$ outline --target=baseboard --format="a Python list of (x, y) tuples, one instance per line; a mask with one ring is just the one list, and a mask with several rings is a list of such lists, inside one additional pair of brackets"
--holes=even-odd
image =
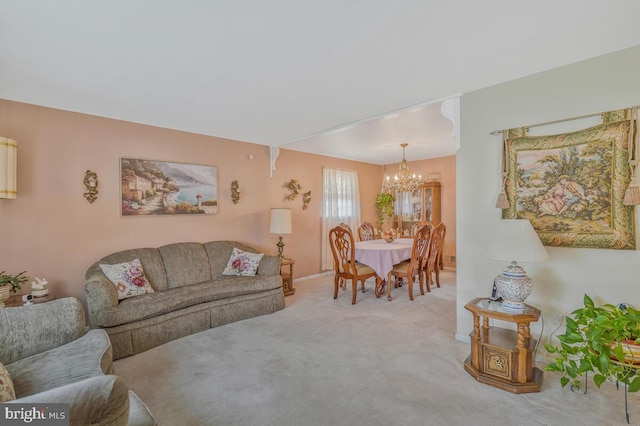
[(298, 278), (294, 278), (295, 282), (300, 282), (323, 277), (333, 275), (333, 271), (328, 271), (317, 274)]
[(470, 343), (470, 336), (468, 335), (461, 335), (458, 333), (456, 333), (455, 336), (455, 340), (457, 340), (466, 343)]

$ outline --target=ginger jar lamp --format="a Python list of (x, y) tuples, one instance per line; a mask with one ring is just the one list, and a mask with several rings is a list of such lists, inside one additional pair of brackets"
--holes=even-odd
[(516, 262), (541, 262), (548, 261), (549, 257), (530, 221), (523, 219), (504, 219), (499, 221), (494, 229), (493, 238), (488, 248), (487, 256), (495, 259), (512, 261), (494, 281), (498, 292), (503, 300), (502, 307), (506, 310), (516, 312), (522, 312), (526, 309), (524, 302), (531, 292), (533, 287), (533, 281), (526, 274), (525, 270)]

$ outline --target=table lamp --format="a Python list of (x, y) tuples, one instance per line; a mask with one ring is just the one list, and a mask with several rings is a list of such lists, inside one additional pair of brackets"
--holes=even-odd
[(542, 262), (550, 259), (537, 234), (529, 221), (525, 219), (505, 219), (499, 221), (493, 232), (493, 239), (488, 247), (487, 256), (491, 258), (512, 261), (501, 274), (496, 277), (494, 282), (500, 295), (503, 299), (502, 307), (507, 310), (518, 312), (522, 312), (526, 309), (524, 301), (532, 291), (533, 281), (527, 276), (525, 270), (516, 262)]
[(272, 208), (270, 218), (270, 234), (279, 234), (279, 240), (277, 244), (278, 250), (278, 255), (280, 259), (284, 259), (283, 249), (285, 244), (283, 242), (283, 234), (290, 234), (292, 231), (291, 209), (285, 208)]
[(17, 198), (17, 141), (3, 137), (0, 137), (0, 199), (13, 199)]

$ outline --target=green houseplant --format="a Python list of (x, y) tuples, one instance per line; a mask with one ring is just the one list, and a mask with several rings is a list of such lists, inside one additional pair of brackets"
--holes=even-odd
[(10, 287), (10, 291), (14, 293), (21, 289), (22, 284), (28, 281), (28, 277), (24, 276), (26, 270), (16, 275), (6, 274), (6, 271), (2, 271), (0, 274), (0, 287), (6, 287), (4, 286)]
[(379, 218), (381, 225), (384, 225), (385, 219), (388, 218), (392, 218), (394, 211), (393, 205), (394, 201), (394, 196), (390, 193), (381, 193), (377, 195), (376, 202), (376, 206), (378, 210), (379, 214), (378, 218)]
[(584, 306), (576, 310), (566, 317), (566, 330), (564, 334), (557, 336), (560, 342), (559, 346), (545, 345), (546, 350), (557, 355), (555, 361), (545, 367), (545, 371), (556, 371), (562, 373), (560, 380), (563, 387), (570, 383), (579, 388), (581, 376), (590, 371), (593, 375), (593, 381), (599, 387), (606, 379), (627, 384), (629, 392), (640, 391), (640, 378), (638, 371), (640, 356), (630, 351), (640, 342), (640, 311), (630, 306), (606, 304), (598, 307), (586, 293), (583, 300)]

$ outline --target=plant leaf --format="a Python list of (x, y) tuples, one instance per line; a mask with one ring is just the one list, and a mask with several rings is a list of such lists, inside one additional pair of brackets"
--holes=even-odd
[(636, 392), (640, 390), (640, 377), (638, 376), (637, 375), (629, 385), (628, 390), (630, 392)]
[(587, 307), (592, 308), (595, 306), (593, 300), (586, 294), (585, 293), (583, 300), (584, 306)]
[(595, 374), (593, 380), (595, 384), (599, 387), (600, 387), (602, 383), (606, 380), (606, 377), (603, 375), (599, 374)]

